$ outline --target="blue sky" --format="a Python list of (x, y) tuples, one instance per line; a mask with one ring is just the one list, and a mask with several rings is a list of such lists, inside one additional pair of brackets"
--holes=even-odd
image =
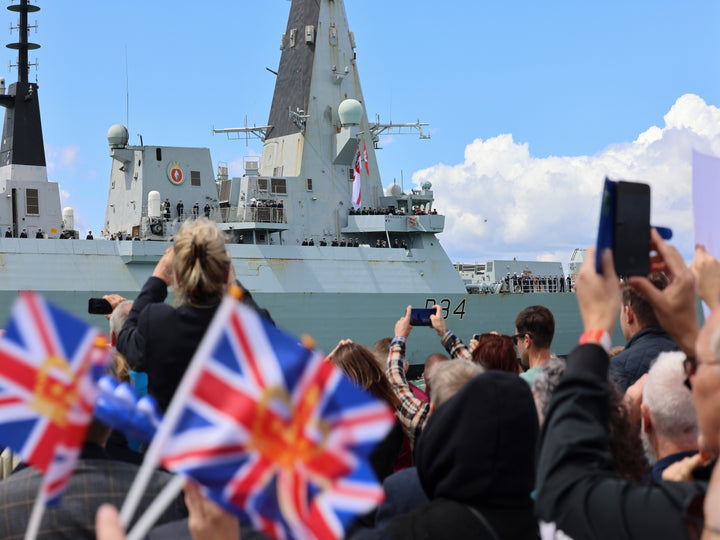
[[(420, 141), (411, 136), (387, 138), (378, 157), (384, 185), (403, 174), (406, 183), (432, 180), (439, 210), (449, 216), (441, 239), (453, 260), (468, 261), (507, 257), (567, 259), (573, 248), (593, 243), (599, 203), (595, 205), (604, 174), (651, 182), (653, 189), (653, 221), (672, 227), (683, 253), (691, 253), (692, 229), (688, 205), (690, 148), (720, 154), (720, 32), (720, 5), (717, 1), (487, 2), (461, 0), (443, 3), (420, 0), (346, 0), (346, 12), (357, 43), (358, 62), (368, 114), (397, 122), (420, 120), (430, 122), (431, 141)], [(127, 57), (131, 143), (153, 144), (210, 147), (214, 162), (238, 163), (241, 156), (261, 151), (260, 143), (231, 141), (211, 134), (211, 127), (242, 126), (245, 117), (261, 126), (267, 121), (275, 78), (264, 68), (276, 69), (280, 58), (279, 44), (291, 3), (285, 0), (217, 0), (205, 3), (181, 0), (127, 0), (121, 3), (81, 0), (70, 2), (39, 2), (38, 33), (30, 36), (43, 46), (29, 57), (39, 59), (38, 79), (50, 179), (59, 182), (67, 204), (75, 208), (77, 226), (99, 230), (103, 220), (110, 166), (106, 138), (109, 125), (126, 122), (126, 61)], [(4, 50), (4, 65), (16, 60), (10, 50)], [(16, 16), (4, 11), (7, 28)], [(16, 79), (15, 71), (4, 74), (9, 83)]]

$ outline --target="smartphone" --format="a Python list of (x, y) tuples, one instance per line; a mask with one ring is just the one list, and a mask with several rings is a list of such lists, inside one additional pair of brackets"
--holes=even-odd
[(477, 333), (475, 333), (474, 335), (473, 333), (472, 339), (475, 340), (479, 341), (480, 339), (481, 334)]
[(430, 316), (435, 314), (435, 308), (430, 308), (426, 309), (420, 308), (411, 308), (410, 323), (413, 326), (431, 326)]
[(650, 250), (650, 188), (648, 184), (620, 181), (616, 182), (606, 179), (603, 196), (597, 243), (596, 261), (596, 270), (599, 274), (602, 270), (602, 251), (606, 248), (612, 248), (616, 273), (623, 276), (644, 275), (649, 274)]
[(645, 276), (649, 274), (650, 256), (650, 186), (646, 184), (620, 181), (616, 186), (613, 257), (614, 257), (616, 273), (623, 276)]
[(93, 314), (111, 314), (113, 310), (112, 307), (108, 301), (102, 298), (90, 298), (88, 302), (88, 313)]

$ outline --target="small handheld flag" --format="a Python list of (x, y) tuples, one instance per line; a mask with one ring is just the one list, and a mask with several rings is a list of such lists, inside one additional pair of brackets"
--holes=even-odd
[(371, 509), (383, 499), (383, 492), (368, 463), (368, 458), (375, 445), (383, 439), (394, 423), (394, 415), (388, 406), (349, 381), (338, 368), (288, 335), (269, 324), (258, 314), (228, 296), (220, 306), (165, 416), (165, 420), (147, 453), (146, 461), (157, 455), (163, 466), (193, 479), (203, 487), (204, 494), (235, 513), (261, 531), (276, 538), (339, 538), (354, 517)]

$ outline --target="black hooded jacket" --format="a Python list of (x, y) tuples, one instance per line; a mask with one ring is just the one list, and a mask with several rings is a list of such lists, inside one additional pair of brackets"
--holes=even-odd
[[(384, 531), (388, 538), (530, 539), (539, 537), (537, 522), (533, 514), (533, 505), (530, 494), (534, 486), (535, 464), (535, 447), (538, 434), (537, 416), (529, 385), (515, 374), (492, 370), (475, 377), (455, 396), (432, 413), (416, 447), (415, 459), (421, 484), (430, 501), (427, 505), (394, 519)], [(481, 514), (494, 531), (490, 532), (477, 513)]]

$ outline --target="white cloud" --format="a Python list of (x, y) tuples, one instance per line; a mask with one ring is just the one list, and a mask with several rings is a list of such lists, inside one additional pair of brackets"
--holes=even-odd
[(652, 191), (652, 224), (672, 227), (674, 234), (673, 243), (685, 254), (692, 252), (693, 238), (691, 190), (692, 174), (692, 150), (720, 156), (720, 109), (709, 105), (697, 95), (687, 94), (679, 98), (664, 118), (665, 127), (652, 126), (630, 143), (613, 144), (594, 156), (533, 158), (527, 143), (517, 143), (509, 133), (484, 140), (477, 139), (466, 147), (464, 162), (453, 166), (440, 164), (413, 174), (413, 183), (432, 182), (436, 200), (435, 207), (446, 216), (445, 230), (440, 239), (453, 260), (464, 261), (507, 258), (542, 259), (553, 257), (565, 264), (574, 248), (587, 246), (595, 241), (600, 204), (599, 200), (604, 177), (640, 181), (650, 183)]
[(79, 147), (74, 144), (58, 147), (50, 145), (46, 145), (46, 166), (51, 176), (63, 172), (73, 172), (79, 162)]

